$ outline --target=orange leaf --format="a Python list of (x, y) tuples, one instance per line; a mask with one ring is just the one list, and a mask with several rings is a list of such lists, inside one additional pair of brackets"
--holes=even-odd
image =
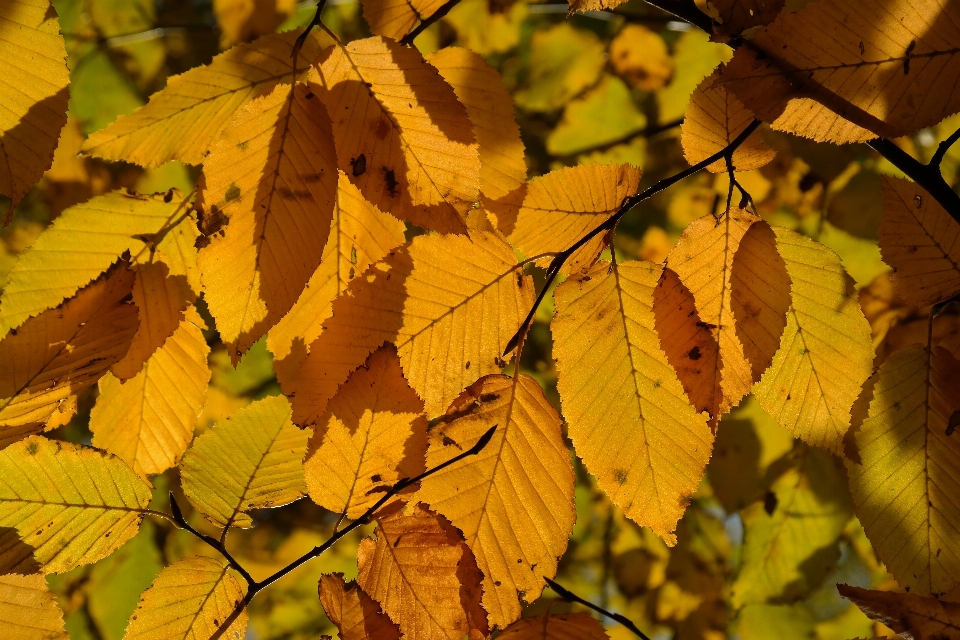
[(609, 638), (600, 622), (585, 613), (576, 613), (563, 615), (549, 615), (525, 618), (516, 622), (508, 627), (498, 636), (498, 640), (605, 640)]
[(321, 576), (319, 583), (319, 594), (324, 610), (329, 618), (337, 627), (340, 634), (340, 640), (400, 640), (400, 629), (382, 613), (379, 605), (354, 582), (344, 583), (343, 574), (335, 573)]

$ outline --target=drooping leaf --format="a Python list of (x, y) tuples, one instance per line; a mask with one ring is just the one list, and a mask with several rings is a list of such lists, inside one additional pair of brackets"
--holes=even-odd
[(364, 366), (353, 372), (328, 405), (309, 442), (303, 465), (310, 497), (318, 504), (336, 513), (344, 513), (350, 519), (358, 518), (401, 478), (411, 478), (423, 472), (427, 422), (423, 415), (423, 402), (404, 380), (396, 351), (390, 347), (382, 347), (368, 357)]
[(840, 583), (838, 590), (841, 595), (851, 600), (870, 618), (885, 625), (903, 637), (908, 637), (914, 640), (935, 640), (960, 636), (960, 604), (904, 593), (874, 591)]
[(0, 299), (0, 336), (21, 325), (25, 320), (57, 305), (74, 295), (79, 289), (95, 279), (128, 250), (133, 259), (147, 253), (147, 243), (152, 235), (177, 221), (185, 212), (186, 202), (174, 193), (168, 202), (165, 196), (144, 196), (120, 192), (113, 192), (65, 210), (20, 257), (10, 272), (8, 282)]
[[(190, 164), (200, 164), (238, 110), (253, 98), (281, 81), (288, 81), (292, 74), (290, 54), (299, 30), (266, 35), (249, 44), (242, 44), (217, 56), (207, 65), (200, 66), (168, 79), (166, 87), (152, 95), (149, 103), (127, 116), (122, 116), (106, 128), (91, 135), (83, 146), (84, 151), (101, 158), (131, 162), (147, 167), (156, 167), (171, 160), (178, 160)], [(297, 74), (307, 69), (310, 61), (316, 58), (320, 50), (316, 38), (307, 37), (297, 63)]]
[(669, 365), (654, 328), (653, 293), (664, 267), (646, 262), (624, 262), (615, 266), (602, 262), (595, 265), (582, 279), (565, 281), (555, 292), (557, 313), (553, 321), (554, 353), (559, 371), (558, 388), (571, 439), (589, 471), (597, 477), (598, 484), (631, 519), (652, 529), (671, 546), (677, 542), (673, 532), (700, 480), (710, 455), (713, 438), (705, 414), (698, 414), (690, 404), (673, 368)]
[[(212, 637), (244, 599), (244, 589), (222, 561), (203, 557), (187, 557), (165, 568), (144, 593), (136, 610), (131, 617), (123, 640), (165, 640), (171, 638), (183, 638), (187, 640), (200, 640)], [(221, 637), (230, 640), (243, 640), (248, 616), (243, 608), (237, 617), (223, 633)]]
[(895, 138), (936, 123), (960, 109), (960, 88), (957, 84), (956, 58), (960, 45), (960, 6), (935, 0), (890, 5), (882, 0), (854, 0), (846, 2), (811, 2), (798, 12), (783, 14), (740, 47), (720, 79), (751, 110), (774, 128), (822, 141), (838, 143), (862, 142), (877, 137)]
[(319, 583), (319, 595), (327, 616), (337, 627), (341, 640), (397, 640), (401, 637), (399, 629), (381, 610), (380, 606), (354, 582), (344, 583), (343, 574), (336, 573), (321, 576)]
[(99, 381), (99, 397), (91, 413), (89, 427), (93, 435), (93, 444), (118, 456), (143, 476), (161, 473), (177, 464), (192, 439), (195, 425), (204, 403), (211, 373), (206, 361), (210, 350), (201, 331), (206, 327), (199, 314), (191, 307), (179, 327), (147, 361), (135, 377), (123, 383), (109, 373)]
[(0, 527), (15, 527), (21, 538), (35, 548), (34, 556), (44, 573), (62, 573), (108, 556), (136, 534), (151, 498), (149, 487), (137, 474), (118, 458), (88, 447), (33, 436), (0, 451)]
[(517, 621), (505, 629), (498, 637), (504, 640), (605, 640), (609, 638), (599, 621), (584, 613), (574, 613), (561, 615), (557, 614), (525, 618)]
[(771, 364), (753, 390), (761, 406), (796, 437), (838, 455), (842, 454), (842, 440), (851, 423), (851, 409), (864, 383), (872, 372), (873, 350), (869, 326), (852, 292), (852, 282), (843, 269), (839, 257), (831, 250), (788, 229), (775, 227), (777, 248), (785, 263), (791, 282), (791, 304), (779, 348)]
[(0, 368), (0, 442), (8, 443), (27, 435), (20, 427), (46, 421), (60, 406), (95, 382), (125, 354), (137, 329), (137, 308), (128, 302), (134, 275), (122, 265), (104, 278), (89, 285), (75, 297), (56, 309), (51, 309), (28, 321), (0, 342), (0, 362), (17, 364)]
[[(693, 166), (724, 149), (753, 122), (754, 116), (738, 99), (723, 86), (718, 83), (719, 73), (715, 72), (699, 85), (692, 95), (684, 118), (681, 141), (687, 161)], [(738, 171), (750, 171), (761, 167), (773, 160), (776, 152), (764, 144), (758, 131), (753, 132), (736, 150), (732, 157), (732, 167)], [(710, 171), (716, 173), (726, 172), (727, 168), (724, 160), (719, 160), (706, 167)]]
[(430, 447), (427, 453), (427, 467), (435, 467), (473, 445), (490, 427), (497, 426), (490, 442), (481, 452), (425, 479), (416, 497), (452, 522), (463, 534), (483, 574), (483, 604), (491, 624), (503, 629), (521, 615), (518, 591), (527, 603), (535, 601), (544, 585), (543, 576), (554, 577), (558, 558), (563, 555), (575, 521), (574, 496), (574, 474), (560, 428), (560, 419), (536, 381), (526, 375), (516, 379), (496, 374), (487, 376), (469, 387), (430, 430)]
[(894, 280), (898, 293), (906, 302), (921, 307), (948, 299), (960, 293), (960, 226), (934, 198), (930, 197), (924, 189), (915, 183), (904, 179), (882, 176), (881, 185), (883, 196), (883, 216), (881, 220), (879, 242), (884, 261), (894, 268)]
[(9, 222), (13, 209), (51, 165), (61, 129), (67, 121), (69, 71), (66, 64), (66, 51), (57, 16), (49, 0), (8, 0), (0, 8), (0, 120), (0, 193), (9, 196), (12, 201), (2, 223)]
[(181, 465), (183, 492), (193, 505), (219, 526), (252, 527), (253, 521), (246, 511), (257, 508), (281, 506), (307, 495), (302, 462), (310, 432), (296, 428), (290, 421), (290, 404), (281, 396), (272, 396), (256, 402), (240, 410), (199, 437), (185, 455)]
[(69, 640), (69, 635), (64, 627), (63, 614), (43, 575), (2, 575), (0, 579), (0, 635), (6, 638), (15, 638), (19, 640)]
[(544, 112), (556, 110), (587, 88), (593, 85), (600, 74), (605, 63), (604, 46), (592, 32), (576, 29), (567, 22), (533, 33), (530, 49), (529, 75), (526, 84), (514, 93), (516, 104), (527, 111)]
[(199, 252), (198, 261), (207, 303), (234, 362), (294, 305), (311, 275), (319, 266), (330, 227), (336, 195), (337, 170), (330, 120), (322, 103), (304, 84), (281, 85), (245, 106), (224, 130), (204, 165), (205, 188), (204, 197), (212, 216), (225, 216), (225, 224)]
[(850, 486), (856, 512), (877, 554), (900, 584), (921, 595), (942, 595), (960, 583), (960, 552), (954, 542), (960, 532), (960, 508), (956, 500), (960, 486), (955, 469), (960, 460), (960, 439), (951, 430), (949, 421), (954, 412), (960, 411), (960, 363), (941, 347), (912, 346), (894, 353), (881, 365), (866, 418), (855, 435), (860, 461), (848, 461)]
[(438, 9), (444, 5), (443, 0), (362, 0), (363, 16), (370, 26), (370, 31), (375, 34), (398, 41), (410, 32), (419, 20), (428, 18)]
[(459, 103), (453, 89), (444, 81), (437, 70), (425, 62), (418, 51), (381, 37), (373, 37), (326, 50), (320, 61), (320, 74), (313, 70), (308, 79), (311, 88), (326, 104), (332, 118), (339, 166), (360, 190), (364, 197), (380, 209), (416, 225), (443, 233), (462, 233), (466, 231), (465, 216), (478, 199), (480, 183), (480, 161), (472, 127), (465, 107)]
[(480, 575), (472, 555), (450, 522), (417, 504), (408, 515), (400, 511), (378, 521), (375, 540), (367, 538), (362, 541), (357, 553), (358, 583), (382, 608), (392, 621), (398, 625), (405, 640), (460, 640), (474, 630), (487, 635), (486, 615), (480, 607)]
[(714, 33), (719, 35), (723, 41), (736, 36), (749, 29), (759, 26), (764, 26), (774, 21), (786, 4), (786, 0), (708, 0), (706, 13), (715, 19)]
[(331, 316), (333, 300), (342, 293), (353, 279), (362, 273), (373, 263), (383, 258), (390, 250), (404, 242), (404, 226), (402, 222), (382, 212), (365, 200), (348, 178), (341, 172), (339, 176), (337, 200), (330, 231), (319, 266), (310, 279), (295, 305), (269, 332), (267, 344), (274, 357), (274, 366), (281, 384), (286, 386), (292, 383), (307, 352), (306, 348), (319, 337), (324, 322)]
[(292, 390), (296, 424), (314, 424), (341, 383), (379, 346), (387, 341), (397, 346), (406, 379), (423, 400), (428, 417), (441, 415), (462, 390), (484, 375), (501, 371), (504, 364), (501, 354), (532, 303), (532, 282), (518, 271), (513, 250), (495, 234), (473, 232), (470, 236), (419, 236), (361, 274), (333, 304), (332, 316), (325, 322), (322, 334), (311, 346)]
[(663, 88), (671, 78), (674, 70), (674, 61), (670, 56), (665, 42), (660, 35), (640, 24), (627, 24), (611, 42), (609, 55), (612, 66), (616, 73), (624, 78), (633, 86), (648, 91), (655, 91)]

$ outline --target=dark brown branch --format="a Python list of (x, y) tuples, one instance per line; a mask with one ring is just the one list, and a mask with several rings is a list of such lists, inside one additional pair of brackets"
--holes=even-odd
[(630, 620), (621, 614), (614, 613), (602, 608), (571, 592), (554, 581), (545, 577), (547, 583), (560, 597), (569, 602), (574, 603), (578, 603), (591, 609), (602, 615), (612, 619), (619, 623), (640, 638), (644, 640), (651, 640), (648, 636), (638, 629), (636, 625)]
[[(939, 162), (927, 164), (922, 163), (912, 157), (891, 141), (880, 138), (866, 143), (927, 191), (951, 216), (956, 221), (960, 224), (960, 197), (943, 178), (940, 168)], [(951, 138), (957, 135), (956, 132)]]
[(303, 32), (296, 40), (291, 53), (294, 69), (296, 69), (297, 59), (304, 43), (306, 39), (314, 27), (321, 25), (321, 16), (326, 0), (319, 0), (316, 9), (315, 13), (309, 24), (305, 28)]
[(227, 560), (231, 567), (240, 573), (248, 585), (252, 585), (256, 582), (252, 577), (228, 552), (222, 539), (218, 541), (219, 540), (201, 533), (191, 526), (185, 519), (173, 493), (170, 491), (169, 496), (173, 520), (176, 524), (219, 552)]
[(713, 23), (710, 17), (698, 9), (693, 0), (646, 0), (647, 4), (655, 7), (695, 26), (710, 34), (712, 33)]
[(450, 0), (427, 18), (422, 19), (420, 23), (409, 33), (400, 40), (400, 43), (406, 45), (412, 45), (415, 39), (428, 28), (445, 16), (461, 1), (459, 0)]
[(929, 165), (938, 167), (941, 165), (945, 155), (951, 146), (960, 139), (960, 129), (957, 129), (956, 131), (943, 141), (939, 145), (934, 155), (930, 160)]

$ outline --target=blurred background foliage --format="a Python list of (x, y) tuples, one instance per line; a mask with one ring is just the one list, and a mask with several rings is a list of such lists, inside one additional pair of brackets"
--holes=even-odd
[[(722, 420), (708, 473), (679, 526), (677, 547), (670, 549), (652, 533), (623, 518), (577, 461), (577, 523), (556, 579), (575, 593), (625, 615), (659, 639), (799, 639), (836, 640), (877, 635), (881, 630), (835, 592), (838, 581), (862, 587), (892, 586), (852, 511), (841, 461), (794, 440), (749, 398)], [(677, 124), (696, 85), (732, 54), (729, 48), (639, 0), (632, 0), (615, 11), (567, 16), (567, 5), (506, 0), (464, 0), (415, 41), (424, 54), (451, 44), (471, 48), (497, 68), (515, 99), (531, 178), (562, 166), (604, 162), (630, 163), (644, 168), (643, 187), (685, 168)], [(65, 208), (115, 188), (150, 193), (176, 187), (187, 193), (199, 178), (199, 169), (173, 162), (151, 170), (77, 156), (84, 137), (140, 106), (173, 75), (207, 62), (220, 51), (263, 34), (307, 24), (316, 4), (291, 0), (54, 0), (66, 40), (71, 72), (70, 116), (51, 170), (18, 208), (13, 224), (0, 230), (0, 288), (16, 256)], [(873, 326), (879, 362), (893, 349), (910, 343), (927, 330), (925, 316), (896, 299), (876, 244), (881, 206), (879, 174), (899, 172), (863, 145), (830, 146), (767, 131), (763, 134), (778, 153), (775, 162), (740, 177), (765, 220), (808, 234), (838, 252), (858, 287), (864, 311)], [(119, 640), (140, 595), (166, 563), (211, 550), (165, 522), (149, 521), (121, 551), (94, 565), (50, 578), (75, 640)], [(264, 592), (252, 605), (248, 638), (300, 640), (333, 633), (316, 596), (320, 572), (356, 573), (355, 547), (366, 528)], [(624, 219), (614, 242), (618, 257), (662, 261), (688, 223), (721, 207), (728, 188), (727, 176), (701, 173), (648, 201)], [(337, 517), (304, 499), (282, 508), (257, 512), (255, 529), (232, 532), (228, 545), (256, 578), (270, 574), (328, 537)], [(234, 368), (215, 331), (208, 331), (213, 378), (199, 431), (255, 399), (280, 392), (263, 339)], [(559, 409), (549, 331), (552, 303), (549, 298), (540, 308), (520, 367), (538, 379)], [(344, 41), (370, 35), (357, 0), (328, 0), (323, 22)], [(957, 116), (896, 143), (926, 162), (939, 142), (960, 126)], [(53, 436), (89, 444), (88, 417), (96, 392), (95, 385), (81, 398), (77, 415)], [(167, 491), (180, 492), (176, 468), (155, 479), (155, 508), (167, 509)], [(524, 615), (576, 608), (555, 601), (549, 589)], [(960, 147), (953, 146), (943, 165), (948, 182), (957, 183)], [(626, 630), (606, 620), (612, 639), (632, 638)], [(204, 520), (193, 513), (191, 523), (205, 531)]]

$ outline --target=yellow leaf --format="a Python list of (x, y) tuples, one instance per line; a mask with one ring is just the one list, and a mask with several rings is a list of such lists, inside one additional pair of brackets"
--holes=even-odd
[(822, 141), (838, 143), (862, 142), (878, 137), (895, 138), (931, 125), (960, 110), (960, 91), (956, 61), (960, 44), (960, 7), (940, 0), (888, 3), (882, 0), (850, 0), (846, 2), (811, 2), (798, 12), (783, 14), (739, 48), (720, 79), (754, 113), (774, 128)]
[(673, 368), (669, 364), (654, 329), (653, 294), (663, 269), (662, 265), (631, 261), (613, 265), (603, 262), (597, 264), (580, 280), (566, 280), (555, 292), (557, 312), (552, 324), (562, 407), (576, 450), (603, 490), (634, 522), (652, 529), (671, 546), (677, 542), (673, 531), (701, 480), (714, 441), (705, 414), (700, 414), (691, 406)]
[(347, 518), (357, 519), (400, 479), (414, 477), (424, 471), (424, 456), (427, 447), (426, 436), (427, 422), (423, 415), (423, 403), (403, 378), (398, 357), (392, 347), (382, 347), (370, 356), (363, 367), (353, 372), (328, 405), (309, 442), (303, 464), (309, 496), (318, 504), (335, 513), (345, 513)]
[(380, 37), (352, 41), (344, 47), (330, 47), (320, 59), (321, 75), (313, 70), (309, 77), (311, 89), (321, 96), (332, 116), (339, 164), (368, 201), (384, 211), (421, 227), (445, 233), (465, 233), (465, 215), (478, 199), (480, 183), (480, 161), (472, 127), (465, 107), (459, 103), (453, 89), (443, 80), (438, 71), (425, 62), (417, 50)]
[(567, 0), (570, 7), (570, 12), (602, 11), (606, 9), (614, 9), (628, 0)]
[(763, 408), (796, 437), (838, 455), (842, 455), (842, 440), (851, 423), (851, 409), (864, 383), (872, 372), (873, 350), (869, 324), (860, 309), (849, 277), (844, 271), (839, 258), (833, 251), (788, 229), (775, 227), (777, 248), (785, 263), (791, 282), (791, 304), (779, 348), (770, 366), (754, 388), (754, 393)]
[[(152, 168), (171, 160), (180, 160), (189, 164), (200, 164), (238, 110), (253, 98), (281, 81), (289, 81), (292, 71), (290, 54), (295, 40), (299, 35), (300, 30), (266, 35), (249, 44), (240, 45), (215, 57), (209, 64), (200, 66), (168, 79), (166, 87), (152, 95), (149, 103), (90, 136), (84, 145), (84, 151), (109, 160), (121, 160)], [(307, 37), (298, 60), (297, 74), (307, 69), (309, 62), (319, 55), (319, 45), (315, 38)]]
[(26, 435), (20, 427), (34, 423), (44, 423), (62, 402), (66, 402), (95, 382), (125, 354), (137, 329), (137, 308), (126, 301), (130, 293), (133, 279), (132, 273), (122, 266), (104, 278), (93, 283), (59, 308), (49, 310), (27, 322), (0, 342), (0, 363), (17, 363), (15, 367), (5, 366), (0, 375), (0, 439), (9, 442), (10, 432)]
[(182, 220), (171, 229), (165, 229), (165, 234), (157, 245), (156, 249), (164, 263), (168, 266), (171, 276), (183, 276), (186, 280), (193, 297), (199, 296), (201, 290), (200, 275), (197, 265), (197, 248), (199, 233), (197, 221), (191, 210)]
[(609, 638), (600, 622), (585, 613), (576, 613), (561, 615), (549, 615), (525, 618), (516, 622), (505, 629), (497, 638), (504, 640), (605, 640)]
[(411, 31), (418, 21), (429, 17), (445, 4), (443, 0), (362, 0), (363, 15), (368, 23), (373, 34), (399, 41)]
[[(143, 595), (127, 627), (123, 640), (166, 640), (172, 638), (182, 638), (186, 640), (203, 640), (211, 638), (244, 599), (244, 589), (222, 561), (201, 557), (189, 557), (163, 569)], [(247, 611), (243, 610), (220, 637), (230, 640), (241, 640), (244, 636), (248, 618)]]
[[(547, 152), (555, 156), (567, 156), (600, 148), (594, 155), (602, 157), (604, 148), (616, 149), (618, 144), (628, 140), (647, 125), (647, 118), (635, 103), (630, 90), (622, 80), (606, 73), (597, 85), (565, 105), (562, 119), (546, 139)], [(632, 140), (646, 143), (639, 134)], [(580, 164), (593, 164), (581, 158)], [(643, 162), (633, 162), (636, 166), (641, 166)], [(601, 159), (593, 162), (605, 162)], [(587, 158), (594, 159), (589, 154)]]
[(960, 487), (955, 469), (960, 456), (960, 441), (949, 427), (949, 420), (960, 407), (960, 363), (942, 348), (925, 349), (919, 346), (912, 346), (894, 353), (882, 364), (874, 387), (867, 417), (855, 435), (860, 462), (848, 461), (850, 484), (856, 512), (879, 558), (900, 584), (922, 595), (942, 595), (960, 583), (960, 553), (955, 542), (960, 534), (960, 508), (956, 500)]
[(328, 575), (322, 575), (319, 584), (320, 598), (328, 618), (336, 625), (340, 635), (340, 640), (399, 640), (400, 636), (399, 628), (382, 613), (379, 605), (354, 582), (344, 583), (343, 574), (336, 573)]
[(879, 242), (884, 261), (894, 268), (894, 279), (898, 294), (907, 302), (920, 307), (946, 300), (960, 293), (960, 227), (941, 205), (920, 186), (908, 180), (881, 175), (881, 186), (883, 194), (883, 216), (881, 220)]
[(199, 252), (198, 261), (207, 302), (223, 341), (228, 345), (234, 362), (293, 306), (313, 272), (318, 268), (330, 227), (336, 195), (337, 168), (329, 118), (321, 101), (304, 85), (281, 85), (245, 106), (225, 129), (204, 165), (204, 199), (213, 216), (226, 216), (226, 224)]
[(509, 51), (519, 43), (521, 28), (529, 12), (528, 4), (524, 3), (515, 3), (506, 7), (490, 6), (487, 0), (462, 0), (444, 17), (444, 22), (453, 28), (457, 35), (458, 41), (465, 47), (482, 56)]
[[(637, 192), (642, 170), (630, 165), (582, 165), (560, 169), (529, 181), (523, 202), (515, 212), (498, 212), (496, 226), (507, 235), (512, 245), (530, 257), (548, 252), (559, 252), (567, 249), (589, 231), (605, 221), (618, 210), (624, 198)], [(568, 258), (562, 270), (568, 274), (590, 267), (606, 245), (605, 234), (599, 234)]]
[(175, 223), (184, 215), (187, 204), (181, 197), (149, 196), (132, 195), (125, 192), (113, 192), (67, 209), (48, 226), (21, 256), (9, 273), (9, 280), (0, 299), (0, 336), (21, 325), (26, 319), (58, 305), (101, 274), (127, 250), (134, 259), (148, 253), (148, 242), (150, 236)]
[(904, 593), (873, 591), (843, 584), (838, 585), (839, 594), (851, 600), (870, 618), (888, 627), (902, 637), (906, 637), (916, 640), (935, 640), (956, 637), (960, 632), (960, 604)]
[(702, 80), (711, 74), (719, 63), (729, 61), (732, 55), (732, 49), (727, 45), (710, 42), (707, 34), (697, 29), (691, 29), (681, 34), (674, 45), (674, 74), (669, 84), (655, 94), (658, 108), (658, 122), (667, 123), (683, 116), (689, 103), (690, 97)]
[(462, 390), (484, 375), (501, 371), (505, 364), (500, 355), (533, 302), (532, 280), (520, 272), (512, 249), (494, 234), (474, 232), (470, 237), (427, 235), (417, 237), (408, 245), (394, 251), (355, 280), (333, 304), (332, 316), (324, 323), (324, 330), (311, 346), (292, 390), (296, 424), (314, 424), (321, 416), (327, 403), (352, 370), (364, 363), (368, 355), (387, 341), (398, 348), (405, 377), (423, 400), (428, 417), (441, 415)]
[(4, 141), (0, 149), (0, 193), (13, 199), (3, 223), (8, 223), (14, 207), (51, 166), (61, 130), (67, 122), (69, 72), (66, 63), (66, 50), (56, 13), (49, 0), (5, 0), (0, 8), (0, 79), (0, 133)]
[(64, 625), (63, 615), (54, 595), (49, 589), (43, 575), (20, 576), (16, 575), (0, 575), (0, 635), (6, 638), (15, 638), (19, 640), (70, 640)]
[(516, 379), (497, 374), (485, 377), (469, 387), (430, 430), (430, 446), (427, 453), (427, 467), (431, 469), (470, 447), (492, 426), (497, 427), (489, 444), (479, 453), (425, 479), (416, 498), (450, 520), (462, 533), (484, 575), (482, 603), (492, 625), (504, 628), (521, 615), (518, 591), (527, 603), (536, 600), (544, 585), (543, 576), (554, 577), (558, 559), (563, 555), (576, 518), (574, 506), (574, 475), (569, 452), (563, 441), (558, 414), (545, 397), (539, 384), (527, 375)]
[[(719, 72), (715, 72), (699, 85), (692, 95), (684, 117), (681, 140), (685, 157), (690, 164), (694, 165), (723, 150), (753, 122), (755, 116), (737, 98), (718, 82)], [(774, 150), (766, 146), (757, 129), (735, 151), (732, 158), (732, 166), (738, 171), (750, 171), (761, 167), (772, 161), (776, 154)], [(725, 160), (719, 160), (706, 167), (711, 172), (723, 174), (727, 169)]]
[(660, 35), (641, 25), (628, 23), (611, 42), (609, 56), (615, 72), (624, 78), (633, 86), (648, 91), (656, 91), (663, 88), (672, 77), (674, 65), (663, 39)]
[[(714, 26), (715, 33), (719, 32), (724, 40), (734, 37), (751, 28), (768, 24), (774, 21), (785, 5), (785, 0), (704, 0), (707, 8), (704, 12), (711, 16), (719, 24)], [(700, 6), (700, 0), (696, 3)]]
[(99, 396), (90, 416), (89, 428), (93, 433), (93, 444), (118, 456), (143, 476), (157, 474), (176, 465), (192, 438), (197, 419), (203, 406), (211, 373), (207, 363), (209, 350), (202, 332), (205, 326), (199, 314), (191, 306), (179, 327), (147, 361), (135, 377), (123, 383), (110, 373), (99, 381)]
[(62, 573), (84, 564), (95, 562), (109, 555), (136, 534), (151, 498), (149, 487), (121, 459), (89, 447), (33, 436), (0, 451), (0, 527), (15, 527), (21, 538), (35, 548), (34, 557), (46, 573)]
[(296, 6), (296, 0), (213, 0), (212, 5), (221, 32), (219, 45), (224, 49), (253, 38), (274, 32), (293, 12)]
[(539, 112), (552, 111), (561, 107), (574, 97), (595, 83), (605, 64), (604, 47), (597, 36), (591, 32), (574, 28), (569, 24), (564, 23), (533, 33), (530, 50), (529, 74), (526, 84), (514, 93), (516, 104), (525, 110)]
[(296, 428), (290, 421), (290, 405), (282, 396), (272, 396), (256, 402), (240, 410), (199, 437), (185, 455), (181, 465), (183, 492), (191, 503), (217, 525), (250, 528), (254, 523), (246, 511), (259, 508), (281, 506), (307, 495), (302, 462), (310, 432)]
[(479, 604), (480, 596), (479, 575), (471, 553), (450, 523), (417, 504), (407, 516), (402, 510), (378, 521), (375, 540), (367, 538), (362, 541), (357, 553), (358, 583), (375, 600), (379, 602), (384, 611), (399, 627), (405, 640), (461, 640), (473, 630), (487, 634), (487, 621)]
[(354, 278), (362, 273), (373, 263), (383, 258), (388, 251), (404, 242), (404, 226), (402, 222), (380, 211), (364, 199), (356, 187), (340, 171), (338, 185), (338, 193), (329, 235), (320, 264), (294, 306), (269, 332), (267, 344), (274, 357), (274, 365), (279, 381), (285, 388), (292, 383), (307, 352), (307, 347), (319, 337), (323, 324), (331, 315), (333, 302)]

